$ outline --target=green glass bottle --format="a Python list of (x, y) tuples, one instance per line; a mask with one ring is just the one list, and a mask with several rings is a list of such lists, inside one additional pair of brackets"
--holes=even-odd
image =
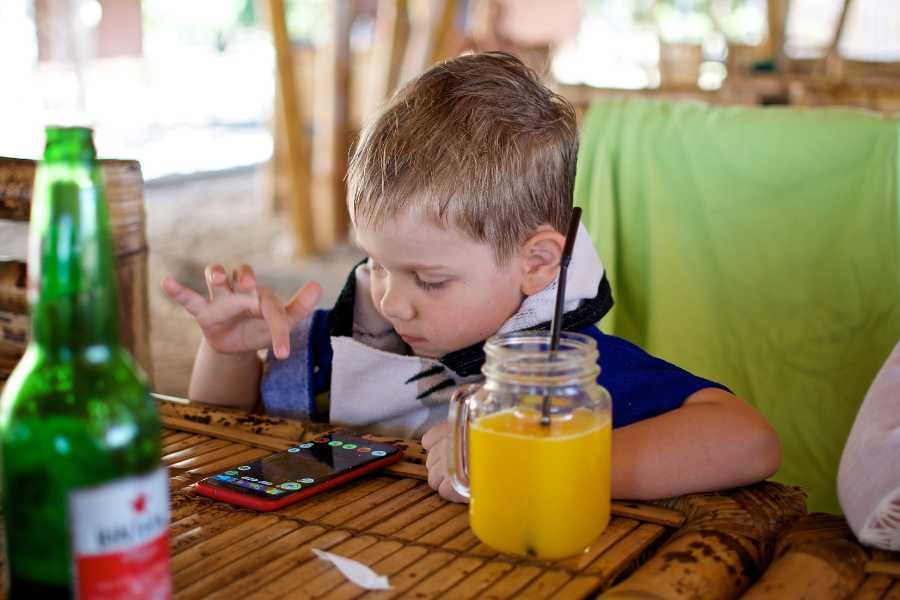
[(28, 288), (32, 319), (32, 337), (25, 355), (9, 379), (0, 398), (0, 442), (2, 450), (2, 505), (5, 519), (11, 597), (95, 597), (111, 598), (168, 597), (171, 593), (168, 566), (168, 489), (165, 471), (160, 468), (160, 424), (158, 412), (142, 376), (119, 341), (116, 288), (111, 235), (101, 177), (90, 128), (47, 127), (45, 153), (36, 173), (30, 222)]

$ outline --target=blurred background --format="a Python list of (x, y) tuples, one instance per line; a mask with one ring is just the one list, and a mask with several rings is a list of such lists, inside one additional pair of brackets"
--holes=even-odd
[[(167, 273), (202, 291), (204, 265), (217, 261), (230, 269), (245, 261), (255, 267), (261, 280), (287, 298), (308, 278), (323, 283), (326, 307), (335, 299), (350, 268), (361, 256), (348, 239), (343, 176), (354, 137), (396, 88), (433, 63), (469, 51), (502, 49), (519, 55), (582, 113), (593, 99), (617, 96), (646, 96), (697, 100), (715, 104), (842, 106), (885, 112), (900, 111), (900, 1), (886, 0), (192, 0), (3, 0), (0, 4), (0, 58), (5, 86), (0, 94), (0, 156), (37, 159), (41, 155), (45, 123), (71, 118), (92, 124), (102, 157), (137, 159), (142, 166), (149, 249), (149, 286), (155, 389), (184, 396), (199, 335), (190, 318), (163, 297), (157, 283)], [(27, 224), (0, 222), (0, 256), (24, 257)]]

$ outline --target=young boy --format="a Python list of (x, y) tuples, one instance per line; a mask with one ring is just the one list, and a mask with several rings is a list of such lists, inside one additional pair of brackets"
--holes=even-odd
[[(434, 67), (402, 89), (361, 136), (348, 171), (349, 205), (358, 244), (370, 258), (355, 268), (332, 311), (313, 311), (322, 290), (309, 282), (285, 305), (257, 282), (249, 265), (238, 268), (230, 278), (218, 264), (207, 268), (208, 300), (166, 277), (162, 289), (195, 317), (204, 334), (188, 391), (192, 400), (251, 409), (259, 398), (270, 414), (324, 420), (371, 432), (422, 438), (428, 452), (429, 483), (445, 497), (459, 500), (446, 479), (447, 402), (456, 385), (480, 380), (484, 341), (495, 333), (549, 328), (564, 236), (571, 211), (577, 149), (577, 130), (572, 106), (542, 85), (519, 60), (502, 52), (464, 56)], [(591, 334), (598, 342), (602, 370), (598, 381), (612, 393), (614, 426), (613, 496), (643, 499), (737, 486), (769, 477), (780, 464), (780, 446), (774, 430), (755, 410), (719, 385), (690, 374), (594, 327), (612, 304), (611, 291), (586, 231), (580, 230), (569, 272), (563, 328)], [(269, 347), (265, 373), (256, 352)]]

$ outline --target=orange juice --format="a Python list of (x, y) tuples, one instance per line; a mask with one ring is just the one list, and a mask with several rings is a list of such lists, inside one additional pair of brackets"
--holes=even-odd
[(507, 553), (549, 559), (567, 557), (582, 551), (592, 544), (608, 524), (610, 513), (610, 477), (611, 425), (609, 416), (580, 408), (567, 417), (555, 417), (549, 426), (540, 425), (540, 411), (519, 408), (480, 417), (470, 424), (469, 437), (470, 523), (476, 535), (489, 546)]

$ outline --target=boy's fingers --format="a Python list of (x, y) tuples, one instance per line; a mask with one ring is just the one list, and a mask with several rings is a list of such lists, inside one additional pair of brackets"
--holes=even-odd
[(209, 294), (209, 299), (212, 300), (226, 292), (231, 291), (229, 279), (224, 269), (221, 265), (216, 264), (205, 267), (205, 278)]
[(290, 354), (290, 342), (289, 337), (290, 327), (287, 314), (280, 301), (268, 290), (264, 288), (259, 288), (259, 305), (262, 316), (269, 328), (272, 340), (272, 345), (276, 358), (283, 359)]
[(440, 496), (449, 501), (461, 503), (468, 503), (468, 499), (462, 496), (453, 488), (449, 478), (445, 478), (440, 484), (437, 490)]
[(207, 306), (207, 302), (201, 295), (182, 285), (171, 276), (167, 276), (161, 281), (161, 286), (166, 295), (186, 309), (191, 315), (196, 316), (203, 308)]
[(291, 326), (295, 325), (311, 313), (315, 308), (321, 298), (322, 292), (321, 286), (315, 282), (308, 282), (299, 290), (295, 294), (285, 306)]
[(446, 473), (446, 468), (442, 457), (441, 459), (428, 468), (428, 484), (433, 490), (438, 491), (440, 484), (444, 481)]
[(236, 290), (245, 293), (254, 291), (257, 283), (254, 271), (248, 264), (242, 264), (235, 270), (233, 276), (234, 286)]
[(431, 428), (422, 438), (422, 446), (427, 450), (429, 450), (439, 442), (447, 439), (449, 429), (449, 425), (445, 422)]
[(426, 459), (426, 467), (430, 469), (436, 462), (445, 458), (447, 453), (446, 440), (439, 442), (429, 450)]

